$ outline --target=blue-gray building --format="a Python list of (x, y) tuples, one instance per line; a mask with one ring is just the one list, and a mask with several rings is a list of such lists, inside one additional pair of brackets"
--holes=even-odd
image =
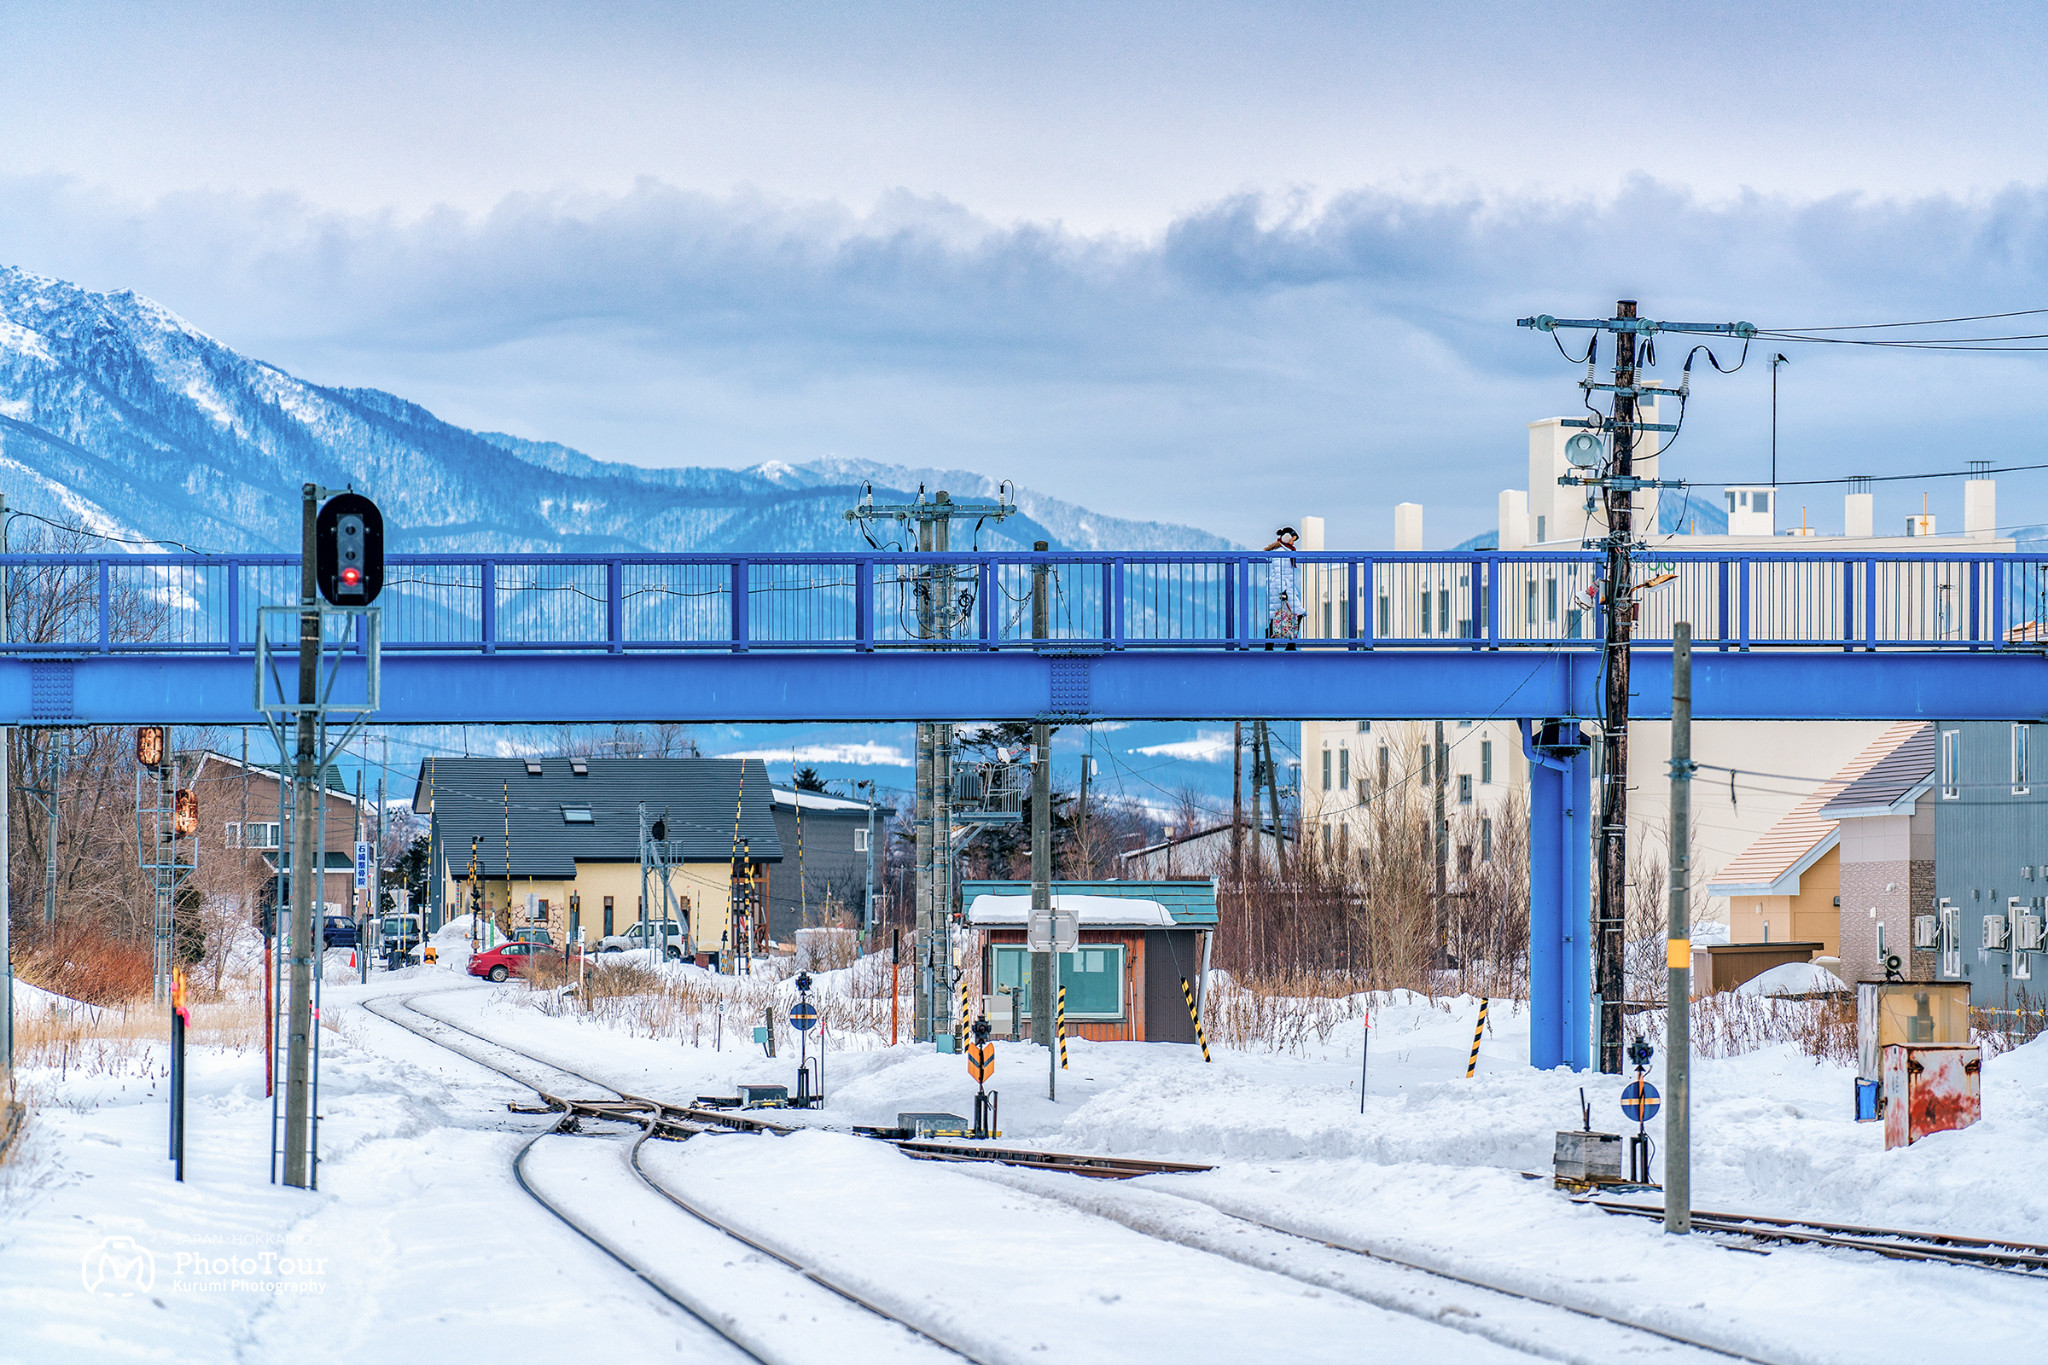
[(1935, 903), (1931, 912), (1913, 915), (1912, 947), (1933, 954), (1935, 980), (1968, 980), (1972, 1005), (2012, 1008), (2026, 1000), (2037, 1007), (2048, 990), (2048, 953), (2043, 952), (2044, 897), (2048, 897), (2048, 758), (2037, 763), (2033, 753), (2048, 735), (2048, 725), (1997, 722), (1937, 722), (1932, 796), (1935, 818)]

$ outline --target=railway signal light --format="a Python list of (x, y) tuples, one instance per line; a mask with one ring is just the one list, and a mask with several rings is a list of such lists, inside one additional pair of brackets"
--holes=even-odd
[(196, 795), (191, 789), (180, 789), (175, 794), (173, 812), (173, 834), (182, 837), (195, 836), (198, 830), (198, 813)]
[(321, 594), (329, 603), (339, 606), (367, 606), (375, 600), (383, 584), (383, 524), (380, 510), (369, 498), (346, 491), (329, 499), (320, 509), (316, 521), (316, 580)]
[(161, 769), (165, 760), (165, 731), (163, 726), (141, 726), (136, 729), (136, 758), (139, 766), (153, 770)]

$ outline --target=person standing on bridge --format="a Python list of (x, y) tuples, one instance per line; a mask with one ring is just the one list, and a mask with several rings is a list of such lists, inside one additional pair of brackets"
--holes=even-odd
[[(1272, 650), (1271, 640), (1283, 638), (1287, 650), (1295, 650), (1302, 615), (1295, 560), (1290, 557), (1272, 560), (1269, 564), (1268, 593), (1269, 619), (1266, 634), (1269, 642), (1265, 649)], [(1294, 528), (1284, 526), (1276, 532), (1276, 540), (1265, 547), (1266, 552), (1279, 551), (1294, 552), (1298, 536)]]

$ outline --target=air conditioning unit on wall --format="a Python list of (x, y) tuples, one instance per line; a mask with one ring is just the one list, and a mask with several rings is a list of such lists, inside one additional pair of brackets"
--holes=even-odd
[(1937, 946), (1938, 938), (1937, 920), (1934, 914), (1920, 914), (1912, 917), (1912, 943), (1915, 948), (1931, 949)]
[(1983, 919), (1983, 947), (1987, 950), (1999, 950), (2007, 947), (2007, 918), (2002, 915), (1985, 915)]

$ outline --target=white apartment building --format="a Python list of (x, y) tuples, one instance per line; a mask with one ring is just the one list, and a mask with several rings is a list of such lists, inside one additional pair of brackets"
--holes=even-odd
[[(1698, 889), (1885, 733), (1890, 721), (1851, 722), (1695, 722), (1692, 743), (1699, 770), (1692, 791), (1692, 879)], [(1337, 855), (1356, 845), (1365, 821), (1364, 805), (1393, 782), (1434, 780), (1429, 721), (1303, 722), (1303, 838)], [(1659, 532), (1660, 499), (1699, 497), (1697, 490), (1637, 493), (1636, 520), (1646, 546), (1638, 561), (1653, 561), (1657, 550), (1788, 549), (1787, 535), (1816, 551), (1922, 551), (1937, 528), (1931, 509), (1906, 517), (1898, 535), (1878, 535), (1871, 494), (1854, 490), (1845, 496), (1841, 536), (1815, 530), (1803, 506), (1794, 526), (1774, 487), (1747, 484), (1721, 490), (1728, 534), (1692, 534), (1684, 502), (1669, 517), (1680, 529)], [(1575, 431), (1554, 418), (1528, 424), (1530, 488), (1499, 494), (1498, 547), (1572, 549), (1606, 534), (1604, 512), (1586, 504), (1585, 490), (1557, 482), (1572, 471), (1564, 444)], [(1527, 770), (1517, 725), (1499, 721), (1444, 721), (1446, 808), (1455, 843), (1473, 842), (1470, 857), (1482, 858), (1484, 839), (1454, 832), (1497, 820), (1513, 796), (1526, 796)], [(1379, 633), (1455, 637), (1471, 633), (1473, 613), (1491, 608), (1455, 565), (1376, 565), (1374, 609)], [(1503, 577), (1499, 615), (1504, 636), (1571, 639), (1591, 629), (1590, 575), (1534, 568)], [(1670, 723), (1644, 720), (1630, 727), (1629, 827), (1632, 850), (1646, 850), (1661, 868), (1668, 832)], [(1948, 636), (1960, 630), (1957, 584), (1938, 569), (1888, 587), (1885, 607), (1916, 636)], [(1346, 636), (1346, 587), (1341, 569), (1302, 573), (1305, 639)], [(1996, 489), (1990, 478), (1966, 481), (1961, 534), (1948, 539), (1973, 551), (2011, 551), (2014, 542), (1996, 533)], [(1682, 581), (1642, 595), (1645, 633), (1666, 634), (1671, 620), (1690, 615)], [(1422, 550), (1424, 506), (1406, 502), (1395, 509), (1395, 550)], [(1324, 522), (1312, 516), (1301, 521), (1303, 551), (1324, 549)], [(1696, 918), (1727, 923), (1727, 901), (1701, 893)], [(1655, 449), (1635, 457), (1639, 476), (1658, 477)], [(2048, 623), (2014, 622), (2010, 630), (2048, 633)]]

